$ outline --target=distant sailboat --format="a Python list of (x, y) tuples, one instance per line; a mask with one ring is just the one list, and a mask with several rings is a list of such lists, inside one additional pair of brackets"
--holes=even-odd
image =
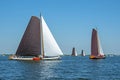
[[(58, 45), (49, 29), (42, 16), (40, 16), (40, 19), (34, 16), (32, 16), (28, 25), (24, 34), (17, 50), (15, 55), (10, 57), (10, 59), (21, 60), (33, 60), (48, 59), (59, 59), (61, 54), (62, 56), (63, 54), (61, 50)], [(31, 58), (28, 58), (29, 55), (30, 57)], [(35, 57), (32, 57), (30, 56), (34, 56)], [(26, 55), (27, 57), (25, 57)]]
[(102, 49), (98, 35), (98, 33), (96, 29), (93, 29), (92, 32), (91, 45), (91, 53), (90, 58), (93, 59), (98, 59), (105, 58), (105, 56)]
[(77, 53), (74, 47), (72, 50), (72, 52), (71, 56), (77, 56)]
[(81, 56), (85, 56), (85, 51), (83, 49), (81, 52)]

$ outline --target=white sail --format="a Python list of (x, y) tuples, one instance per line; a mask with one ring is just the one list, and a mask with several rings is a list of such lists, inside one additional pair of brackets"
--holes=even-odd
[(77, 51), (75, 51), (75, 56), (77, 56)]
[(77, 56), (77, 51), (75, 49), (75, 56)]
[(63, 55), (63, 54), (56, 41), (53, 36), (46, 23), (43, 17), (41, 16), (42, 25), (43, 35), (44, 51), (44, 55), (47, 56), (56, 56)]
[(98, 43), (99, 47), (98, 45), (99, 50), (98, 48), (99, 52), (99, 55), (104, 55), (103, 50), (101, 46), (100, 40), (98, 35), (97, 33), (98, 39)]

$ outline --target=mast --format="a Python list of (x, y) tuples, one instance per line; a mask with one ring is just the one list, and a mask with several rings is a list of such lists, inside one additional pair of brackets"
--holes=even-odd
[(43, 33), (43, 28), (42, 21), (41, 12), (40, 15), (40, 53), (42, 56), (42, 57), (46, 56), (44, 54), (44, 46)]

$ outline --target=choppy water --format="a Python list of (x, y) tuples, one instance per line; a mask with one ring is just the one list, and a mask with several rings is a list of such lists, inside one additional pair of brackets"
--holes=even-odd
[(80, 56), (76, 57), (68, 56), (63, 56), (61, 60), (49, 61), (37, 61), (39, 62), (31, 61), (18, 61), (8, 60), (8, 56), (0, 56), (0, 80), (120, 80), (120, 56), (109, 56), (105, 59), (97, 60), (93, 60), (89, 59), (89, 56), (82, 57)]

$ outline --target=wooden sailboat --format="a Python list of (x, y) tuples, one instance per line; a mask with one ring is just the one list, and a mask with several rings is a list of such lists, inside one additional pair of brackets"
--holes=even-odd
[(83, 49), (81, 52), (81, 56), (85, 56), (85, 51)]
[(98, 33), (96, 29), (93, 29), (92, 32), (91, 45), (91, 52), (90, 59), (100, 59), (105, 58), (105, 56), (102, 49), (98, 35)]
[(10, 56), (10, 59), (19, 60), (33, 60), (48, 59), (56, 59), (60, 58), (60, 55), (64, 55), (63, 54), (61, 50), (58, 45), (49, 29), (42, 16), (40, 16), (40, 19), (34, 16), (32, 16), (28, 25), (24, 34), (17, 50), (15, 55), (14, 56)]
[(75, 47), (73, 47), (71, 56), (77, 56), (77, 51), (76, 53)]

